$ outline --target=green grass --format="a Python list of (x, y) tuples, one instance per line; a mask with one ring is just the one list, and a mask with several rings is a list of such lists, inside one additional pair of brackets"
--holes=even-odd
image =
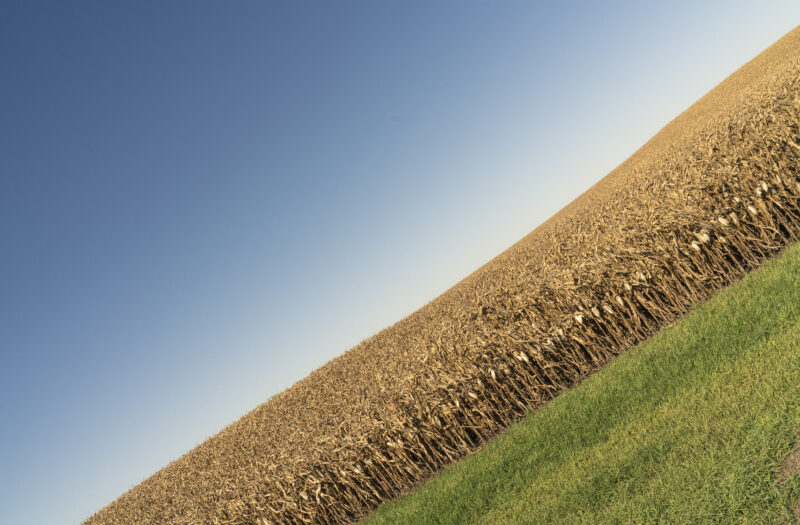
[(367, 520), (367, 524), (522, 523), (800, 523), (789, 507), (800, 500), (800, 475), (778, 482), (780, 464), (800, 437), (800, 244), (696, 309), (690, 316), (626, 354), (507, 431), (482, 450), (440, 473), (407, 497), (385, 504)]

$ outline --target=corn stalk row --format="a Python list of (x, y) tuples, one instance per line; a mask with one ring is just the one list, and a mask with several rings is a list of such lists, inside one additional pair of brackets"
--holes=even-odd
[(411, 317), (368, 340), (349, 353), (316, 372), (133, 489), (87, 522), (91, 523), (260, 524), (353, 523), (374, 510), (382, 502), (398, 496), (466, 454), (621, 353), (684, 316), (694, 306), (775, 255), (800, 235), (800, 68), (792, 67), (772, 80), (723, 119), (698, 127), (684, 146), (670, 148), (658, 160), (635, 167), (598, 199), (574, 210), (535, 237), (505, 254), (488, 270), (466, 281)]

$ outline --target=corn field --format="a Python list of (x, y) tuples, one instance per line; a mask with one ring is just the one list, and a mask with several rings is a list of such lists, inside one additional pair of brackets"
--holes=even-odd
[(399, 496), (450, 463), (477, 449), (488, 439), (615, 357), (686, 314), (689, 309), (779, 252), (800, 236), (800, 29), (795, 29), (696, 103), (611, 174), (524, 239), (425, 307), (353, 348), (270, 400), (126, 493), (86, 521), (91, 524), (266, 524), (353, 523), (368, 514), (381, 502)]

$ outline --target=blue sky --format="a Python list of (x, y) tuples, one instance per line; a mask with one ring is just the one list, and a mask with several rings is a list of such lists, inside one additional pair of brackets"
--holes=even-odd
[(625, 159), (672, 118), (741, 65), (800, 22), (798, 2), (545, 2), (347, 2), (336, 5), (320, 2), (25, 2), (0, 2), (0, 415), (0, 523), (77, 523), (150, 474), (323, 363), (432, 299), (535, 227)]

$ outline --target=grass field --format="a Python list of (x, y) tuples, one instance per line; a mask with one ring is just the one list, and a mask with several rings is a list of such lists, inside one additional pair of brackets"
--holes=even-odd
[(439, 474), (406, 498), (383, 505), (366, 523), (503, 523), (800, 523), (800, 475), (782, 470), (782, 464), (800, 438), (800, 245), (795, 247), (698, 308), (688, 317), (621, 357), (490, 443), (486, 448)]

